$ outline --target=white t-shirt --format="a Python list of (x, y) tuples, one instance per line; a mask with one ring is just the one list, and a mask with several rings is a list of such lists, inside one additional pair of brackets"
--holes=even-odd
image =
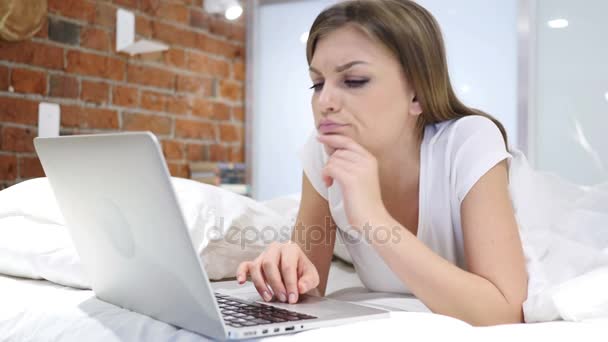
[[(462, 269), (466, 270), (460, 208), (462, 201), (473, 186), (484, 174), (501, 161), (511, 157), (505, 146), (503, 138), (497, 126), (490, 120), (481, 116), (469, 116), (462, 118), (443, 122), (426, 126), (420, 152), (419, 208), (418, 239), (439, 255)], [(322, 179), (321, 173), (329, 157), (320, 143), (316, 139), (315, 131), (303, 147), (300, 153), (305, 173), (313, 186), (320, 195), (328, 201), (332, 216), (338, 227), (339, 238), (344, 242), (351, 257), (355, 268), (363, 284), (371, 291), (402, 293), (411, 293), (407, 287), (390, 269), (370, 244), (353, 233), (347, 220), (343, 204), (342, 191), (336, 181), (332, 187), (326, 187)]]

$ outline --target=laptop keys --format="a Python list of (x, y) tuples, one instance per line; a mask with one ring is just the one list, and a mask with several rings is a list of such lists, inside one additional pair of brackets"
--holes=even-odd
[(222, 313), (223, 318), (227, 325), (234, 327), (246, 327), (264, 324), (278, 323), (308, 319), (312, 319), (316, 317), (291, 311), (284, 309), (258, 303), (247, 303), (235, 298), (226, 295), (216, 294), (216, 298)]

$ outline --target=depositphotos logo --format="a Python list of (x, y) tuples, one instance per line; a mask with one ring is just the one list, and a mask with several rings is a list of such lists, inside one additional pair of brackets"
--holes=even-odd
[(246, 226), (234, 225), (226, 227), (224, 217), (219, 217), (218, 224), (209, 228), (206, 232), (206, 237), (208, 241), (216, 243), (222, 241), (231, 245), (239, 245), (242, 249), (250, 245), (267, 245), (273, 242), (285, 242), (289, 240), (304, 241), (304, 248), (308, 250), (321, 245), (330, 245), (333, 235), (326, 232), (336, 229), (340, 230), (343, 241), (350, 245), (362, 243), (387, 244), (395, 244), (400, 242), (403, 237), (403, 228), (399, 226), (392, 227), (380, 226), (373, 226), (367, 222), (360, 228), (349, 226), (339, 228), (332, 224), (332, 220), (327, 216), (323, 225), (306, 225), (299, 223), (294, 226), (287, 225), (277, 226), (256, 226), (250, 225)]

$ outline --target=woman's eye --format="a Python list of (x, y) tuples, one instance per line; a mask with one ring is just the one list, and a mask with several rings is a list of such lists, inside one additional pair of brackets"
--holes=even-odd
[(367, 80), (346, 80), (345, 82), (348, 87), (351, 88), (357, 88), (361, 87), (367, 83), (369, 81)]
[(312, 84), (314, 85), (308, 89), (314, 89), (314, 91), (318, 91), (323, 85), (322, 81), (321, 83)]
[[(370, 81), (366, 79), (362, 80), (345, 80), (344, 82), (348, 88), (359, 88), (363, 86)], [(316, 83), (309, 89), (314, 89), (315, 92), (321, 90), (325, 82), (318, 82), (320, 83)]]

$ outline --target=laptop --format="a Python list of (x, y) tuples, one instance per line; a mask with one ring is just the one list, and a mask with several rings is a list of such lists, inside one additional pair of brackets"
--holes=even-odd
[(283, 334), (356, 321), (387, 317), (388, 311), (304, 294), (298, 303), (263, 302), (251, 283), (239, 286), (236, 281), (215, 283), (210, 282), (193, 244), (171, 182), (169, 173), (157, 138), (150, 132), (123, 133), (36, 138), (34, 142), (36, 150), (64, 217), (68, 229), (95, 294), (99, 299), (185, 329), (216, 339), (239, 339)]

